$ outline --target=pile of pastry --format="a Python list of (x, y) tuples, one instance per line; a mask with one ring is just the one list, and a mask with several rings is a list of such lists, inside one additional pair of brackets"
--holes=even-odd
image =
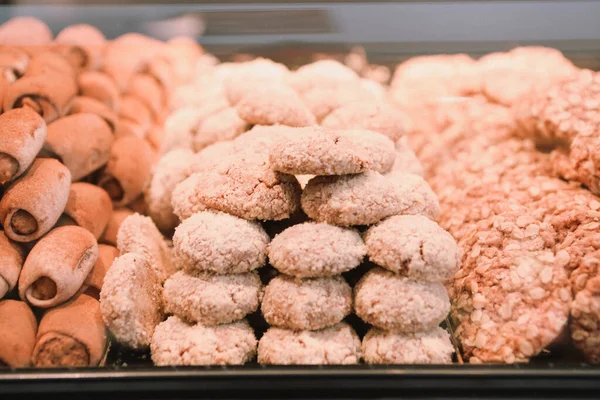
[[(420, 175), (423, 169), (404, 141), (404, 117), (385, 100), (383, 85), (363, 79), (345, 65), (330, 60), (318, 61), (293, 71), (264, 58), (242, 63), (203, 63), (198, 68), (197, 80), (176, 92), (182, 106), (168, 117), (165, 124), (166, 153), (158, 161), (149, 186), (149, 218), (137, 215), (125, 219), (116, 238), (121, 253), (107, 274), (101, 294), (102, 317), (117, 341), (137, 351), (149, 348), (155, 365), (241, 365), (256, 358), (260, 364), (354, 364), (450, 363), (454, 352), (448, 332), (439, 327), (449, 313), (450, 303), (444, 284), (457, 270), (461, 257), (454, 239), (434, 222), (440, 213), (437, 197)], [(352, 312), (372, 327), (362, 341), (347, 318)], [(270, 327), (264, 332), (245, 318), (260, 315)], [(165, 256), (172, 231), (172, 260)]]
[(146, 207), (143, 193), (151, 177), (151, 167), (157, 157), (162, 137), (163, 120), (168, 113), (174, 88), (189, 75), (202, 51), (193, 41), (184, 40), (162, 43), (135, 33), (108, 42), (96, 28), (86, 25), (71, 25), (54, 37), (46, 25), (34, 18), (15, 18), (0, 26), (0, 197), (0, 332), (0, 363), (11, 367), (38, 366), (95, 366), (102, 362), (107, 346), (107, 336), (98, 301), (104, 275), (120, 252), (114, 247), (119, 224), (126, 216)]

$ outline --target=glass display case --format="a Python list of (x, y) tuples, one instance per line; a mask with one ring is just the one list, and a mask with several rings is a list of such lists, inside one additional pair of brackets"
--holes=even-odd
[(187, 1), (23, 1), (4, 2), (0, 9), (0, 331), (0, 393), (9, 396), (131, 396), (149, 398), (425, 398), (596, 398), (600, 392), (600, 172), (596, 148), (600, 131), (600, 7), (599, 1)]

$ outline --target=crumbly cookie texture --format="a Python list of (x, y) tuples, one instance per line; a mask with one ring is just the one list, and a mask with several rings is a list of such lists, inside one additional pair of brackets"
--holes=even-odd
[(400, 333), (373, 328), (367, 333), (362, 342), (362, 348), (363, 360), (368, 364), (450, 364), (452, 361), (452, 356), (454, 352), (454, 348), (451, 342), (449, 333), (440, 327), (436, 327), (428, 331), (413, 333)]
[(161, 298), (162, 288), (161, 284), (149, 262), (142, 254), (134, 253), (128, 253), (116, 258), (106, 274), (100, 294), (100, 308), (104, 322), (107, 327), (120, 343), (135, 349), (143, 349), (149, 346), (156, 326), (162, 321), (163, 315)]
[(188, 322), (198, 322), (206, 326), (210, 326), (229, 323), (243, 318), (248, 314), (257, 310), (262, 296), (262, 284), (257, 271), (242, 274), (220, 275), (209, 273), (199, 273), (192, 276), (180, 271), (170, 277), (165, 283), (163, 293), (163, 301), (166, 313), (173, 314)]
[(400, 192), (401, 205), (399, 214), (418, 215), (423, 215), (435, 221), (439, 217), (440, 209), (438, 198), (429, 185), (423, 178), (417, 175), (405, 172), (398, 171), (394, 171), (386, 175), (386, 177), (396, 183)]
[(152, 343), (150, 347), (152, 360), (156, 366), (209, 365), (242, 365), (251, 360), (256, 354), (257, 341), (250, 325), (245, 321), (236, 322), (229, 324), (208, 327), (200, 324), (190, 325), (175, 316), (172, 316), (157, 326), (152, 339)]
[(342, 226), (365, 225), (371, 225), (387, 217), (398, 214), (404, 209), (408, 208), (399, 185), (392, 180), (374, 171), (368, 171), (361, 174), (337, 176), (318, 176), (310, 180), (302, 193), (302, 208), (307, 215), (314, 220)]
[(381, 329), (391, 330), (410, 333), (429, 330), (439, 325), (446, 317), (450, 310), (450, 301), (446, 290), (442, 284), (435, 282), (421, 282), (402, 277), (381, 268), (375, 268), (366, 273), (354, 288), (354, 310), (361, 319)]
[(218, 165), (213, 169), (194, 174), (177, 186), (172, 194), (172, 202), (175, 214), (184, 220), (196, 212), (209, 209), (221, 211), (249, 220), (279, 220), (287, 218), (295, 212), (300, 207), (300, 188), (295, 176), (272, 171), (267, 155), (249, 151), (242, 154), (235, 154)]
[(366, 247), (357, 231), (322, 223), (307, 222), (290, 227), (274, 237), (268, 247), (269, 262), (282, 273), (302, 278), (309, 277), (321, 277), (337, 275), (357, 267), (363, 259), (366, 253)]
[(352, 311), (352, 289), (342, 277), (338, 276), (327, 278), (299, 279), (281, 275), (272, 279), (265, 289), (265, 293), (261, 308), (264, 318), (270, 325), (293, 330), (317, 330), (340, 323)]
[(294, 331), (273, 327), (264, 334), (259, 343), (258, 350), (258, 362), (262, 364), (281, 365), (341, 365), (358, 364), (361, 356), (360, 340), (351, 326), (345, 323), (341, 323), (334, 326), (316, 331)]
[(247, 130), (248, 125), (244, 119), (240, 118), (235, 108), (227, 108), (208, 117), (198, 126), (196, 134), (193, 141), (193, 146), (195, 151), (199, 151), (210, 145), (221, 141), (233, 139)]
[(252, 222), (224, 213), (205, 211), (193, 215), (176, 228), (173, 238), (173, 254), (177, 264), (189, 273), (202, 272), (210, 272), (221, 274), (249, 272), (264, 265), (266, 261), (266, 250), (269, 238), (265, 231), (258, 223)]
[(316, 127), (310, 128), (297, 129), (275, 141), (271, 149), (269, 157), (273, 170), (289, 174), (328, 175), (339, 175), (360, 173), (369, 170), (385, 173), (391, 170), (395, 161), (394, 143), (382, 134), (373, 131), (359, 130), (334, 130)]
[(302, 98), (304, 102), (315, 117), (317, 121), (321, 122), (331, 113), (344, 105), (360, 101), (364, 101), (373, 102), (377, 101), (377, 97), (369, 90), (363, 87), (357, 83), (351, 84), (332, 85), (321, 87), (315, 87), (302, 94)]
[(444, 282), (453, 277), (460, 265), (461, 254), (453, 237), (436, 223), (423, 216), (417, 215), (397, 215), (389, 218), (372, 227), (366, 232), (364, 237), (370, 261), (395, 273), (417, 280)]
[(350, 103), (338, 108), (328, 115), (320, 124), (324, 127), (334, 129), (361, 129), (378, 132), (386, 136), (391, 140), (395, 142), (399, 140), (404, 134), (404, 123), (402, 114), (394, 107), (386, 103), (358, 101), (358, 102)]
[(410, 173), (423, 177), (424, 175), (424, 169), (419, 159), (416, 155), (411, 149), (405, 137), (395, 142), (396, 155), (394, 164), (391, 171), (396, 171)]
[(300, 93), (306, 92), (314, 88), (322, 87), (335, 86), (347, 84), (356, 84), (359, 80), (359, 76), (352, 70), (346, 66), (334, 60), (321, 60), (302, 66), (295, 71), (288, 77), (288, 81), (294, 89)]

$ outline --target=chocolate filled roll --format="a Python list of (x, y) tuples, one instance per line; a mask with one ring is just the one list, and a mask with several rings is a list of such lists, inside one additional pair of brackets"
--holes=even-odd
[(24, 260), (24, 250), (17, 244), (11, 241), (5, 236), (3, 231), (0, 231), (0, 300), (9, 292), (14, 289), (17, 284)]
[(78, 292), (89, 273), (92, 269), (98, 257), (98, 245), (93, 235), (85, 229), (77, 226), (63, 226), (53, 230), (35, 244), (26, 259), (19, 280), (19, 294), (22, 299), (37, 307), (46, 308), (53, 307), (66, 301)]
[(37, 367), (91, 367), (96, 366), (103, 360), (103, 356), (106, 349), (107, 339), (106, 331), (103, 323), (98, 300), (85, 294), (80, 294), (70, 302), (49, 310), (45, 313), (40, 322), (32, 358), (33, 365)]
[(52, 33), (46, 24), (37, 18), (29, 17), (15, 17), (3, 24), (0, 30), (0, 45), (25, 46), (41, 46), (49, 44), (52, 40), (53, 37)]
[(78, 76), (77, 81), (79, 88), (80, 95), (94, 98), (102, 102), (109, 107), (112, 111), (116, 112), (119, 107), (119, 90), (114, 80), (110, 76), (105, 73), (96, 71), (84, 71)]
[(67, 58), (66, 58), (61, 54), (53, 51), (47, 50), (34, 55), (31, 59), (25, 72), (24, 76), (32, 76), (43, 75), (47, 73), (54, 73), (63, 74), (67, 78), (71, 79), (76, 75), (76, 71)]
[(42, 147), (47, 133), (46, 124), (39, 114), (27, 107), (10, 110), (0, 115), (0, 156), (0, 186), (19, 176), (29, 167)]
[(127, 205), (136, 199), (143, 191), (149, 182), (151, 172), (152, 152), (150, 146), (145, 140), (138, 137), (129, 135), (116, 139), (112, 147), (110, 159), (105, 169), (103, 174), (100, 178), (98, 184), (105, 189), (116, 206), (123, 206)]
[(72, 56), (79, 60), (81, 69), (90, 70), (95, 70), (101, 67), (103, 60), (103, 54), (106, 44), (106, 39), (102, 33), (96, 28), (87, 24), (80, 24), (78, 25), (72, 25), (65, 28), (56, 36), (55, 43), (62, 45), (66, 45), (71, 48)]
[(130, 121), (147, 129), (149, 128), (152, 122), (152, 114), (149, 108), (141, 99), (133, 95), (127, 94), (120, 97), (120, 107), (118, 113), (120, 118)]
[(81, 113), (91, 113), (100, 116), (107, 123), (114, 135), (118, 119), (117, 115), (104, 103), (97, 99), (92, 97), (82, 96), (76, 96), (73, 100), (70, 111), (70, 115)]
[(106, 228), (112, 212), (112, 202), (106, 191), (99, 187), (85, 182), (79, 182), (71, 184), (69, 198), (63, 214), (68, 217), (77, 225), (87, 230), (93, 234), (96, 239), (100, 237)]
[(113, 136), (109, 126), (102, 117), (91, 113), (79, 113), (61, 118), (48, 125), (46, 141), (44, 145), (44, 151), (52, 157), (57, 156), (70, 171), (72, 181), (77, 181), (106, 164), (110, 157), (110, 153), (113, 142)]
[(147, 73), (139, 73), (134, 76), (130, 85), (129, 92), (134, 96), (145, 104), (153, 114), (157, 114), (166, 106), (166, 95), (163, 87), (155, 77)]
[(113, 246), (102, 244), (98, 244), (98, 258), (92, 270), (84, 281), (85, 293), (99, 299), (99, 295), (102, 288), (105, 275), (110, 268), (115, 258), (119, 256), (119, 250)]
[(17, 242), (30, 242), (39, 238), (52, 229), (62, 213), (67, 203), (71, 178), (70, 171), (58, 160), (37, 158), (32, 164), (28, 172), (9, 186), (0, 201), (0, 220), (3, 225), (6, 236)]
[(24, 75), (30, 60), (29, 54), (22, 49), (15, 47), (3, 46), (0, 50), (0, 66), (1, 68), (10, 70), (17, 77)]
[(119, 228), (121, 224), (126, 218), (135, 212), (128, 208), (118, 208), (114, 209), (109, 219), (108, 224), (103, 234), (100, 239), (100, 242), (109, 244), (116, 247), (117, 239), (117, 235)]
[(21, 301), (13, 300), (2, 300), (0, 303), (0, 367), (5, 366), (16, 368), (28, 367), (31, 363), (31, 357), (34, 346), (37, 329), (37, 321), (32, 311), (27, 304)]
[(36, 112), (42, 116), (47, 123), (51, 122), (58, 118), (67, 114), (73, 99), (77, 92), (77, 87), (74, 78), (58, 72), (50, 71), (38, 75), (24, 76), (13, 83), (6, 89), (3, 100), (3, 110), (5, 111), (26, 106), (30, 107)]

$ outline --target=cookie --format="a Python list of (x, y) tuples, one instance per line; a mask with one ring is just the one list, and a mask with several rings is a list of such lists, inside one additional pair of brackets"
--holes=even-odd
[(383, 135), (376, 132), (361, 130), (332, 130), (315, 127), (313, 128), (300, 128), (296, 129), (288, 135), (284, 135), (275, 141), (270, 151), (269, 159), (274, 170), (284, 173), (303, 175), (335, 175), (354, 174), (372, 170), (383, 173), (391, 170), (395, 160), (395, 154), (394, 143)]
[(152, 360), (156, 366), (213, 365), (242, 365), (251, 360), (256, 354), (257, 342), (253, 330), (246, 321), (242, 321), (229, 324), (207, 327), (200, 324), (190, 325), (175, 316), (172, 316), (157, 326), (152, 338), (151, 351)]
[(288, 81), (297, 92), (304, 93), (314, 88), (332, 86), (336, 86), (346, 84), (356, 84), (360, 77), (352, 70), (346, 66), (334, 60), (320, 60), (315, 62), (302, 66), (295, 71), (289, 76)]
[(310, 277), (324, 277), (337, 275), (355, 268), (360, 264), (366, 253), (366, 247), (357, 231), (350, 229), (346, 229), (322, 223), (307, 222), (289, 227), (275, 237), (268, 246), (269, 262), (280, 272), (289, 275), (303, 278)]
[(450, 310), (450, 301), (445, 288), (441, 283), (415, 281), (395, 274), (380, 268), (376, 268), (369, 271), (358, 283), (354, 289), (354, 308), (357, 315), (366, 322), (382, 329), (410, 333), (429, 330), (439, 325), (446, 317)]
[(219, 274), (243, 273), (251, 271), (264, 265), (266, 260), (266, 250), (269, 239), (268, 235), (258, 223), (251, 222), (223, 213), (207, 211), (194, 214), (177, 227), (173, 239), (173, 254), (177, 264), (188, 273), (211, 272)]
[(210, 209), (225, 212), (249, 220), (281, 220), (287, 218), (300, 208), (300, 188), (295, 176), (272, 171), (266, 155), (247, 154), (235, 154), (217, 165), (214, 169), (194, 174), (177, 186), (172, 195), (172, 204), (176, 215), (183, 220), (187, 218), (195, 212)]
[(389, 218), (368, 229), (364, 237), (368, 255), (371, 262), (400, 275), (417, 280), (444, 282), (452, 278), (460, 265), (461, 254), (453, 237), (436, 223), (423, 216), (417, 215), (397, 215)]
[(407, 209), (407, 200), (403, 198), (400, 185), (375, 171), (368, 171), (361, 174), (337, 176), (319, 176), (310, 180), (302, 193), (301, 203), (303, 211), (313, 220), (342, 226), (363, 225), (371, 225), (387, 217), (401, 213), (402, 209)]
[(367, 89), (356, 83), (348, 84), (321, 86), (313, 88), (303, 94), (302, 99), (312, 114), (316, 117), (317, 121), (321, 122), (331, 113), (339, 108), (351, 103), (362, 101), (374, 102), (377, 101), (376, 97)]
[(258, 363), (272, 365), (345, 365), (358, 364), (361, 352), (359, 338), (351, 326), (345, 323), (341, 323), (334, 326), (317, 331), (292, 331), (274, 327), (270, 328), (262, 337), (258, 346)]
[(367, 333), (362, 342), (362, 352), (364, 361), (368, 364), (448, 364), (452, 363), (452, 356), (454, 352), (449, 333), (440, 327), (436, 327), (429, 331), (414, 333), (399, 333), (373, 328)]
[(423, 177), (424, 175), (424, 169), (419, 159), (409, 146), (405, 136), (395, 143), (396, 155), (394, 164), (392, 168), (393, 172), (397, 171), (400, 172), (411, 173)]
[(436, 195), (426, 181), (421, 177), (412, 173), (397, 171), (393, 171), (385, 176), (396, 183), (399, 190), (399, 195), (401, 199), (401, 205), (398, 214), (417, 215), (423, 215), (435, 221), (440, 216), (440, 207), (438, 199)]
[(405, 131), (404, 123), (402, 114), (394, 107), (385, 103), (359, 101), (343, 105), (332, 112), (320, 123), (324, 127), (334, 129), (358, 129), (379, 132), (395, 142), (399, 140), (404, 135)]
[(234, 138), (247, 130), (248, 126), (245, 120), (240, 118), (235, 108), (227, 108), (209, 116), (198, 126), (196, 134), (193, 140), (193, 146), (195, 151), (199, 151), (211, 144), (226, 140), (230, 140)]
[(184, 320), (191, 322), (198, 322), (206, 326), (210, 326), (229, 323), (243, 318), (248, 314), (257, 311), (262, 293), (262, 284), (257, 272), (228, 275), (217, 275), (210, 273), (199, 273), (192, 276), (180, 271), (173, 275), (164, 283), (163, 300), (166, 313), (173, 314)]
[(340, 323), (352, 311), (352, 290), (345, 280), (339, 276), (328, 278), (300, 279), (281, 275), (271, 280), (266, 288), (261, 310), (266, 321), (272, 326), (295, 330), (317, 330)]

